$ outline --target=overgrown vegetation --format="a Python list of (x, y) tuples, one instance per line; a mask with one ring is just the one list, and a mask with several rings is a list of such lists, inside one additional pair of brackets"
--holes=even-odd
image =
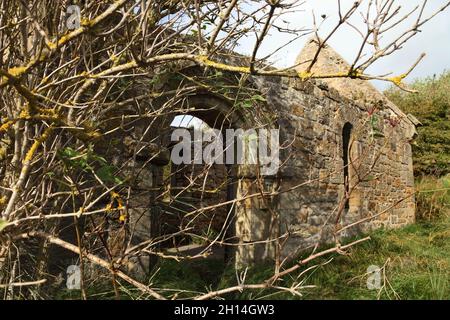
[[(450, 299), (450, 190), (442, 188), (449, 183), (449, 177), (439, 178), (426, 177), (417, 181), (418, 223), (396, 230), (378, 230), (370, 234), (371, 240), (352, 248), (347, 255), (336, 254), (315, 260), (313, 264), (306, 266), (301, 270), (313, 267), (299, 279), (295, 278), (300, 273), (292, 274), (280, 284), (287, 287), (300, 282), (305, 288), (301, 291), (304, 296), (298, 297), (275, 289), (251, 290), (224, 295), (227, 299)], [(188, 298), (200, 292), (210, 291), (237, 285), (236, 273), (232, 265), (227, 266), (220, 260), (198, 260), (181, 263), (171, 260), (163, 260), (151, 282), (155, 287), (167, 290), (164, 295), (169, 298)], [(251, 283), (263, 282), (273, 275), (273, 265), (260, 265), (247, 271), (246, 282)], [(367, 268), (372, 265), (379, 266), (381, 270), (381, 288), (377, 290), (368, 290), (367, 285)], [(92, 299), (108, 299), (114, 296), (113, 290), (102, 287), (95, 289), (87, 295)], [(138, 299), (145, 298), (137, 289), (121, 286), (121, 298), (126, 299)], [(79, 298), (79, 292), (75, 291), (62, 292), (61, 298)], [(184, 292), (171, 291), (176, 285), (184, 288)]]
[[(222, 296), (228, 299), (450, 299), (450, 220), (449, 216), (429, 222), (423, 221), (398, 230), (379, 230), (371, 234), (371, 240), (352, 249), (348, 255), (335, 255), (314, 261), (318, 266), (307, 273), (302, 283), (305, 287), (302, 297), (293, 296), (289, 293), (269, 289), (253, 291), (249, 290)], [(231, 265), (226, 266), (219, 260), (188, 261), (184, 263), (166, 260), (159, 266), (160, 270), (152, 280), (152, 284), (158, 288), (167, 288), (166, 297), (187, 298), (202, 292), (237, 285), (236, 274)], [(272, 265), (261, 265), (248, 270), (247, 282), (261, 282), (273, 275)], [(380, 290), (367, 290), (367, 269), (371, 264), (382, 268)], [(87, 293), (90, 299), (110, 299), (114, 297), (113, 290), (102, 287)], [(145, 298), (139, 291), (128, 286), (120, 286), (122, 299), (140, 299)], [(79, 298), (79, 291), (66, 291), (58, 298)], [(295, 282), (295, 274), (284, 280), (283, 285), (288, 286)], [(185, 291), (176, 293), (170, 290), (176, 285), (184, 287)]]
[(417, 192), (416, 197), (417, 208), (416, 213), (416, 218), (420, 221), (430, 221), (437, 218), (440, 218), (448, 213), (450, 209), (450, 174), (441, 178), (438, 178), (430, 176), (424, 176), (417, 179), (416, 184), (416, 188)]
[[(274, 87), (260, 83), (267, 78), (288, 77), (305, 93), (305, 105), (313, 105), (316, 88), (305, 83), (308, 79), (380, 79), (405, 89), (402, 82), (425, 56), (411, 62), (409, 71), (402, 74), (395, 70), (385, 76), (374, 76), (367, 72), (373, 64), (400, 50), (405, 42), (418, 34), (430, 20), (450, 7), (450, 0), (446, 0), (437, 7), (430, 7), (427, 1), (418, 1), (415, 9), (406, 12), (395, 0), (338, 2), (331, 14), (339, 18), (335, 27), (326, 33), (327, 14), (320, 24), (298, 25), (285, 20), (294, 13), (302, 13), (308, 1), (294, 0), (243, 0), (77, 1), (73, 6), (67, 1), (33, 0), (1, 0), (0, 5), (0, 188), (0, 296), (4, 299), (81, 298), (191, 298), (206, 299), (216, 296), (234, 298), (290, 297), (286, 292), (304, 291), (307, 298), (316, 292), (309, 285), (335, 283), (326, 277), (316, 276), (328, 269), (327, 260), (319, 260), (320, 267), (299, 276), (297, 269), (273, 274), (274, 266), (262, 266), (248, 272), (245, 283), (266, 290), (240, 292), (232, 265), (226, 268), (222, 261), (198, 260), (203, 254), (187, 256), (179, 250), (180, 239), (194, 238), (210, 245), (234, 245), (236, 240), (260, 239), (259, 243), (280, 248), (287, 239), (276, 230), (285, 221), (282, 213), (274, 211), (277, 195), (326, 181), (290, 179), (292, 171), (316, 159), (305, 153), (321, 153), (310, 140), (311, 148), (294, 147), (306, 156), (287, 157), (277, 175), (264, 180), (257, 164), (252, 167), (236, 163), (215, 179), (212, 188), (206, 183), (213, 167), (205, 163), (200, 174), (186, 174), (182, 167), (164, 169), (170, 162), (172, 122), (175, 116), (195, 113), (221, 131), (227, 128), (281, 129), (283, 140), (297, 140), (296, 122), (305, 119), (305, 138), (311, 140), (309, 134), (320, 137), (316, 129), (326, 122), (301, 115), (296, 119), (279, 108), (278, 104), (290, 98), (288, 92), (264, 101)], [(321, 72), (319, 56), (324, 53), (326, 45), (348, 24), (355, 26), (349, 37), (362, 35), (353, 61), (336, 71)], [(422, 134), (421, 139), (429, 139), (436, 148), (428, 152), (428, 140), (424, 140), (424, 163), (433, 167), (425, 173), (446, 173), (448, 139), (433, 131), (433, 135)], [(311, 56), (284, 69), (269, 68), (268, 63), (297, 40), (313, 35)], [(345, 268), (361, 255), (361, 264), (355, 263), (353, 278), (368, 264), (366, 249), (373, 253), (373, 261), (381, 264), (392, 251), (373, 249), (390, 239), (388, 234), (347, 257), (337, 256), (335, 269)], [(438, 123), (448, 129), (448, 96), (430, 92), (432, 114), (425, 117), (430, 127)], [(213, 220), (220, 209), (230, 209), (215, 232), (198, 232), (197, 223), (202, 218)], [(378, 169), (359, 160), (349, 163), (360, 178)], [(148, 270), (145, 261), (151, 254), (161, 260), (150, 280), (139, 272)], [(447, 296), (439, 268), (432, 279), (435, 291)], [(371, 116), (371, 138), (381, 138), (380, 119)], [(320, 214), (328, 214), (338, 225), (344, 205)], [(235, 234), (228, 232), (237, 215), (245, 221)], [(267, 217), (256, 218), (268, 225), (255, 227), (255, 216), (266, 210)], [(244, 43), (251, 56), (245, 58), (236, 52)], [(303, 230), (287, 227), (288, 238)], [(429, 209), (429, 218), (441, 215), (441, 210)], [(339, 204), (348, 202), (349, 192), (343, 192)], [(81, 288), (80, 292), (59, 290), (64, 287)], [(393, 91), (399, 100), (414, 99)], [(262, 50), (270, 40), (275, 47), (268, 51)], [(331, 148), (333, 143), (324, 137), (324, 147)], [(297, 222), (289, 217), (286, 223), (297, 227)], [(292, 96), (292, 107), (302, 99)], [(431, 262), (440, 261), (440, 250)], [(285, 90), (284, 80), (275, 86)], [(379, 41), (382, 37), (391, 39), (386, 44)], [(287, 181), (288, 191), (278, 183)], [(289, 142), (282, 148), (290, 154)], [(319, 257), (315, 251), (308, 261)], [(428, 103), (428, 95), (418, 102)], [(177, 249), (167, 256), (167, 248)], [(320, 155), (320, 168), (326, 159)], [(444, 93), (446, 86), (435, 90)], [(331, 250), (343, 249), (336, 244)], [(339, 271), (333, 277), (347, 274)], [(335, 291), (328, 296), (340, 296)]]
[[(280, 285), (286, 287), (301, 283), (303, 297), (294, 296), (289, 293), (273, 289), (250, 290), (223, 295), (229, 299), (450, 299), (450, 174), (448, 174), (449, 145), (445, 145), (450, 133), (448, 107), (450, 103), (450, 85), (450, 73), (446, 73), (436, 80), (430, 79), (415, 82), (414, 87), (422, 91), (417, 95), (408, 95), (395, 91), (389, 91), (390, 98), (400, 105), (405, 111), (412, 113), (423, 123), (415, 152), (415, 161), (418, 167), (417, 174), (431, 173), (444, 176), (421, 175), (416, 179), (417, 223), (398, 230), (378, 230), (370, 234), (371, 240), (352, 248), (346, 255), (335, 254), (314, 260), (314, 264), (306, 266), (301, 270), (311, 269), (298, 278), (299, 273), (289, 275)], [(167, 298), (189, 298), (201, 292), (217, 290), (237, 285), (237, 273), (231, 264), (227, 266), (220, 260), (197, 260), (180, 263), (173, 260), (163, 260), (157, 267), (157, 271), (150, 281), (153, 287), (163, 289)], [(247, 271), (246, 283), (262, 283), (273, 275), (273, 265), (260, 265)], [(381, 289), (370, 291), (367, 287), (367, 268), (372, 265), (381, 267)], [(87, 294), (92, 299), (108, 299), (114, 296), (113, 288), (97, 287)], [(128, 299), (138, 299), (145, 298), (140, 291), (129, 286), (120, 286), (121, 298)], [(79, 292), (75, 291), (61, 292), (60, 298), (79, 298)], [(184, 291), (172, 291), (177, 287), (182, 287)], [(426, 160), (435, 158), (434, 163)]]
[[(399, 230), (379, 230), (371, 234), (371, 240), (354, 248), (348, 255), (335, 255), (314, 262), (319, 265), (308, 273), (303, 281), (303, 299), (450, 299), (450, 218), (447, 216), (431, 222), (422, 221)], [(182, 265), (172, 262), (165, 262), (161, 269), (161, 273), (155, 278), (155, 282), (158, 286), (170, 288), (175, 283), (183, 283), (183, 287), (187, 289), (186, 295), (190, 296), (193, 292), (202, 291), (206, 289), (223, 288), (237, 284), (236, 275), (231, 266), (224, 270), (224, 266), (217, 261), (205, 261), (195, 264)], [(271, 290), (259, 290), (233, 294), (225, 297), (231, 299), (300, 299), (288, 293)], [(381, 286), (380, 290), (367, 290), (367, 269), (371, 264), (382, 268)], [(262, 281), (270, 277), (274, 270), (269, 266), (259, 266), (248, 271), (248, 282), (255, 282)], [(294, 275), (282, 284), (288, 286), (295, 281)], [(219, 274), (219, 280), (213, 276)]]
[[(371, 240), (355, 247), (346, 255), (332, 255), (315, 261), (316, 267), (307, 273), (302, 283), (306, 287), (303, 291), (303, 299), (450, 299), (450, 176), (439, 178), (428, 176), (416, 180), (417, 198), (417, 223), (398, 230), (379, 230), (370, 234)], [(195, 265), (183, 266), (173, 263), (160, 269), (165, 271), (154, 279), (161, 286), (170, 287), (170, 282), (185, 281), (185, 287), (193, 291), (214, 287), (216, 283), (220, 289), (237, 284), (235, 271), (231, 268), (226, 268), (217, 261)], [(290, 294), (271, 290), (258, 290), (230, 295), (228, 298), (241, 299), (299, 299)], [(371, 264), (382, 268), (381, 290), (367, 290), (367, 269)], [(260, 266), (249, 271), (247, 281), (252, 282), (259, 282), (269, 278), (273, 272), (271, 266)], [(219, 274), (221, 278), (211, 281), (211, 277), (204, 276), (204, 270), (208, 270), (207, 274)], [(293, 274), (283, 285), (288, 286), (297, 280)]]
[[(305, 297), (309, 299), (450, 299), (450, 237), (450, 219), (446, 217), (439, 221), (427, 222), (422, 221), (399, 230), (380, 230), (371, 235), (372, 240), (357, 247), (347, 256), (337, 256), (332, 263), (319, 268), (311, 275), (306, 283), (318, 286), (306, 292)], [(382, 267), (381, 290), (367, 290), (367, 268), (371, 265)]]
[(437, 77), (431, 77), (415, 81), (411, 87), (419, 92), (416, 94), (412, 94), (396, 89), (391, 89), (385, 92), (389, 99), (402, 109), (405, 113), (409, 113), (415, 116), (422, 124), (418, 129), (419, 136), (414, 147), (414, 168), (416, 175), (420, 175), (429, 174), (437, 176), (441, 176), (450, 173), (450, 70)]

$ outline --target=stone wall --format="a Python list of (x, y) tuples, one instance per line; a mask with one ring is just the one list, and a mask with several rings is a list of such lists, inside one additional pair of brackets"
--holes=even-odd
[[(319, 242), (331, 241), (380, 227), (393, 228), (403, 226), (414, 221), (415, 206), (411, 148), (410, 141), (415, 133), (415, 128), (407, 117), (393, 111), (389, 105), (380, 100), (377, 104), (364, 104), (349, 100), (323, 82), (304, 82), (299, 79), (259, 79), (255, 81), (267, 98), (269, 107), (278, 112), (278, 124), (281, 131), (281, 143), (285, 142), (290, 145), (282, 151), (282, 162), (286, 163), (281, 169), (278, 177), (281, 190), (295, 189), (280, 193), (276, 200), (276, 209), (280, 216), (279, 226), (281, 235), (288, 233), (290, 237), (282, 249), (282, 255), (290, 255)], [(345, 208), (344, 166), (343, 155), (343, 128), (346, 123), (353, 125), (349, 154), (349, 186), (350, 192), (348, 208)], [(365, 222), (339, 232), (339, 229), (361, 220)]]
[[(217, 93), (200, 92), (188, 97), (192, 102), (190, 111), (213, 127), (227, 118), (229, 127), (248, 129), (257, 127), (280, 129), (281, 167), (277, 174), (257, 180), (256, 168), (236, 165), (231, 168), (217, 167), (208, 173), (206, 189), (218, 188), (216, 193), (207, 194), (194, 190), (187, 190), (182, 194), (184, 206), (196, 209), (236, 199), (233, 209), (233, 234), (226, 235), (239, 244), (235, 253), (237, 266), (243, 266), (266, 259), (293, 256), (303, 250), (320, 243), (335, 241), (380, 227), (395, 228), (414, 222), (415, 207), (411, 148), (410, 142), (416, 134), (414, 126), (406, 115), (379, 94), (373, 94), (373, 88), (360, 87), (371, 92), (369, 100), (354, 99), (333, 82), (303, 81), (299, 78), (249, 77), (246, 84), (260, 93), (266, 101), (245, 110), (230, 109), (229, 99), (221, 99)], [(182, 230), (184, 214), (177, 214), (175, 219), (170, 219), (170, 213), (177, 208), (172, 201), (177, 189), (187, 185), (190, 176), (199, 176), (203, 167), (185, 167), (171, 177), (178, 170), (169, 163), (170, 143), (169, 139), (171, 117), (161, 116), (155, 122), (144, 118), (127, 125), (120, 124), (121, 131), (117, 131), (106, 141), (97, 147), (98, 152), (126, 173), (128, 186), (123, 195), (126, 199), (127, 222), (107, 234), (109, 239), (121, 238), (124, 244), (150, 243), (153, 239)], [(225, 222), (230, 205), (202, 213), (192, 231), (200, 235), (209, 226), (218, 233)], [(149, 249), (148, 253), (129, 261), (130, 269), (147, 272), (152, 251), (183, 243), (171, 239)], [(344, 167), (343, 127), (351, 123), (347, 171)], [(190, 68), (190, 76), (202, 74), (204, 70)], [(123, 108), (115, 113), (117, 120), (125, 112)], [(232, 172), (232, 179), (227, 179), (228, 172)], [(360, 84), (349, 81), (348, 86)], [(114, 128), (118, 123), (108, 123)]]
[[(335, 241), (380, 227), (395, 228), (414, 222), (415, 207), (411, 147), (409, 142), (414, 138), (415, 128), (408, 118), (386, 100), (356, 101), (342, 95), (325, 81), (303, 81), (297, 78), (251, 77), (248, 82), (258, 89), (267, 101), (257, 108), (270, 110), (275, 116), (269, 127), (280, 129), (281, 159), (282, 166), (276, 175), (263, 178), (265, 191), (279, 190), (279, 195), (264, 199), (259, 196), (247, 198), (248, 194), (256, 194), (261, 191), (254, 173), (256, 169), (236, 166), (237, 178), (234, 195), (239, 201), (234, 206), (235, 224), (235, 238), (240, 244), (236, 252), (236, 259), (238, 266), (276, 257), (293, 256), (302, 250), (320, 243)], [(168, 161), (159, 163), (152, 163), (143, 170), (138, 171), (141, 176), (149, 175), (146, 170), (152, 172), (152, 192), (141, 193), (141, 200), (130, 202), (131, 221), (142, 236), (139, 240), (149, 239), (153, 236), (180, 230), (180, 221), (167, 219), (167, 214), (172, 210), (158, 194), (167, 190), (167, 182), (164, 176)], [(214, 196), (204, 196), (188, 190), (190, 200), (184, 199), (193, 209), (226, 201), (225, 187)], [(343, 129), (346, 122), (352, 125), (349, 153), (348, 180), (349, 199), (345, 199)], [(215, 211), (219, 219), (212, 219), (214, 212), (199, 219), (194, 232), (201, 233), (199, 226), (207, 226), (213, 221), (214, 230), (219, 230), (224, 221), (225, 210), (228, 206)], [(174, 187), (181, 187), (187, 183), (186, 178), (202, 168), (186, 167), (175, 176)], [(224, 181), (224, 170), (213, 170), (209, 173), (207, 189)], [(250, 129), (261, 119), (256, 116), (246, 116), (240, 125)], [(168, 143), (161, 140), (159, 148), (168, 148)], [(216, 104), (217, 109), (226, 110), (226, 106)], [(199, 99), (209, 99), (202, 95)]]

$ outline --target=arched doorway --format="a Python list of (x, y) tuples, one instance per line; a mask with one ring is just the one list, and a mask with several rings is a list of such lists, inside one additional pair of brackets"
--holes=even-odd
[[(223, 145), (224, 161), (227, 145), (225, 135), (225, 130), (233, 128), (233, 122), (230, 115), (226, 114), (226, 106), (209, 97), (197, 97), (189, 102), (189, 112), (177, 114), (169, 118), (166, 124), (170, 123), (170, 128), (166, 135), (168, 149), (171, 155), (171, 160), (168, 164), (161, 168), (162, 176), (160, 192), (155, 201), (160, 209), (158, 217), (154, 222), (158, 224), (159, 234), (167, 239), (160, 246), (173, 252), (190, 255), (197, 254), (203, 250), (212, 250), (215, 257), (227, 259), (232, 256), (232, 249), (227, 244), (234, 241), (235, 205), (233, 201), (236, 197), (237, 188), (236, 165), (225, 162), (219, 163), (209, 163), (200, 155), (200, 161), (196, 161), (196, 146), (201, 145), (201, 152), (214, 141), (220, 140)], [(176, 130), (185, 132), (191, 139), (191, 146), (188, 151), (191, 161), (187, 163), (175, 163), (172, 158), (172, 154), (180, 141), (173, 141), (173, 134)]]

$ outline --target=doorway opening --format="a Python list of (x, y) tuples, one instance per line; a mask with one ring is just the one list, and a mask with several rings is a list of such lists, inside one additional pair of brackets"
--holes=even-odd
[[(212, 139), (220, 139), (225, 142), (225, 129), (230, 128), (230, 123), (224, 119), (221, 113), (209, 109), (208, 113), (204, 112), (176, 115), (170, 123), (170, 134), (176, 129), (186, 129), (192, 139), (192, 143), (190, 151), (192, 163), (175, 164), (172, 160), (164, 169), (164, 182), (165, 194), (163, 198), (164, 206), (163, 214), (160, 221), (162, 234), (171, 235), (170, 242), (165, 245), (180, 253), (184, 247), (189, 255), (195, 254), (199, 250), (214, 244), (213, 256), (227, 259), (230, 254), (227, 246), (220, 245), (229, 242), (234, 238), (234, 205), (233, 201), (236, 197), (236, 169), (234, 165), (216, 163), (194, 162), (195, 152), (194, 145), (198, 137), (204, 137), (207, 133), (216, 132)], [(168, 148), (171, 153), (178, 141), (171, 141)], [(213, 141), (202, 140), (202, 150)]]

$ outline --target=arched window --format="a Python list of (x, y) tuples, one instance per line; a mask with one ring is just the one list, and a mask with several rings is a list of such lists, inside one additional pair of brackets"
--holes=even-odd
[[(344, 125), (342, 133), (343, 149), (343, 154), (344, 174), (344, 178), (345, 194), (348, 195), (350, 189), (349, 186), (349, 180), (350, 182), (349, 173), (349, 152), (352, 129), (353, 127), (351, 123), (348, 122)], [(347, 197), (345, 204), (345, 209), (349, 209), (350, 205), (349, 203), (349, 199)]]

